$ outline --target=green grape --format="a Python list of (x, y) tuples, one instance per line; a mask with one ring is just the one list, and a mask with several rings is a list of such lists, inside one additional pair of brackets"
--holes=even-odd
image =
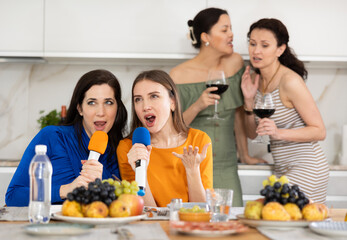
[(138, 183), (136, 181), (132, 181), (131, 184), (131, 186), (138, 186)]
[(139, 191), (139, 187), (137, 186), (132, 185), (131, 184), (130, 189), (135, 191)]
[(197, 212), (201, 209), (198, 205), (194, 205), (192, 209), (192, 212)]
[(121, 182), (117, 181), (114, 181), (113, 185), (117, 188), (121, 187)]
[(124, 188), (123, 191), (123, 193), (128, 194), (132, 193), (131, 192), (131, 189), (129, 188)]
[(115, 194), (117, 197), (121, 195), (123, 192), (124, 191), (120, 188), (116, 188), (115, 193)]
[(130, 183), (126, 180), (122, 180), (122, 182), (121, 183), (124, 188), (126, 188), (130, 187)]
[(187, 209), (182, 207), (182, 209), (181, 207), (179, 211), (182, 212), (187, 212)]
[(108, 181), (110, 185), (113, 185), (114, 184), (114, 180), (111, 178), (109, 178)]
[(289, 179), (284, 175), (282, 175), (279, 180), (279, 181), (282, 185), (286, 183), (289, 183)]
[(135, 190), (131, 190), (131, 194), (133, 195), (137, 195), (137, 192), (139, 192)]
[(274, 175), (272, 175), (268, 178), (270, 182), (276, 182), (277, 181), (277, 177)]
[(269, 182), (266, 178), (265, 181), (264, 179), (262, 183), (263, 187), (264, 187), (271, 184)]

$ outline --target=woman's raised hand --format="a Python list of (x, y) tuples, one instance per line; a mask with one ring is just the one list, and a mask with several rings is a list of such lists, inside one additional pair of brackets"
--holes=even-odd
[(140, 159), (142, 160), (146, 160), (147, 162), (146, 166), (148, 167), (150, 159), (150, 155), (152, 148), (151, 144), (146, 147), (146, 146), (142, 144), (137, 143), (135, 144), (134, 144), (130, 150), (127, 155), (128, 159), (128, 162), (131, 166), (134, 171), (135, 171), (135, 162)]
[(244, 73), (242, 77), (241, 87), (245, 100), (253, 100), (256, 94), (259, 84), (260, 75), (258, 74), (256, 74), (254, 81), (252, 80), (250, 72), (250, 66), (247, 66)]
[(201, 111), (207, 108), (208, 106), (213, 105), (215, 104), (215, 100), (219, 100), (220, 98), (221, 97), (217, 94), (214, 94), (210, 92), (215, 91), (219, 89), (216, 87), (210, 87), (205, 90), (204, 90), (198, 99), (195, 103), (199, 109)]
[(175, 152), (173, 152), (174, 155), (182, 160), (182, 162), (186, 170), (186, 171), (193, 170), (199, 168), (201, 162), (206, 158), (207, 150), (209, 146), (212, 143), (207, 143), (203, 148), (201, 153), (199, 153), (199, 149), (200, 148), (196, 147), (193, 149), (192, 145), (189, 145), (188, 150), (185, 146), (183, 149), (183, 154), (179, 154)]

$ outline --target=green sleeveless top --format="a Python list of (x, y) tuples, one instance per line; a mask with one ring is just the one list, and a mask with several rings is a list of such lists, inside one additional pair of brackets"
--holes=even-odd
[[(213, 184), (215, 188), (232, 188), (234, 191), (234, 202), (233, 206), (242, 206), (242, 194), (237, 169), (237, 151), (234, 130), (235, 109), (243, 105), (243, 97), (241, 87), (241, 80), (245, 67), (243, 67), (235, 74), (227, 78), (227, 81), (229, 85), (227, 91), (222, 94), (218, 106), (219, 117), (225, 119), (215, 121), (206, 119), (212, 117), (214, 112), (214, 106), (210, 106), (199, 113), (190, 125), (190, 127), (202, 130), (208, 134), (212, 140), (213, 154)], [(197, 82), (199, 83), (177, 84), (178, 89), (183, 112), (197, 100), (206, 88), (205, 82)]]

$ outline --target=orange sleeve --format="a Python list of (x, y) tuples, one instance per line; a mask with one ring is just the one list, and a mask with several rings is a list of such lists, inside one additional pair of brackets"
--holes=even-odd
[(205, 189), (212, 188), (213, 188), (213, 160), (212, 147), (212, 143), (210, 138), (207, 134), (203, 132), (202, 136), (202, 139), (199, 151), (201, 151), (205, 144), (210, 143), (211, 143), (207, 151), (206, 158), (201, 162), (200, 167), (200, 171), (202, 182), (203, 185)]
[(125, 139), (120, 141), (118, 146), (117, 149), (117, 155), (119, 167), (121, 178), (123, 180), (131, 181), (135, 180), (135, 173), (128, 162), (128, 160), (127, 155), (130, 150), (132, 146), (132, 141), (129, 139)]

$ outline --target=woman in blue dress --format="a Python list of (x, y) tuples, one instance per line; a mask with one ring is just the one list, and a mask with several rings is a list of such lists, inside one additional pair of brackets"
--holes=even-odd
[[(78, 82), (74, 90), (67, 113), (67, 117), (63, 126), (49, 126), (42, 129), (32, 140), (25, 151), (18, 167), (11, 181), (7, 190), (5, 199), (7, 206), (28, 206), (29, 202), (29, 190), (30, 186), (29, 177), (29, 167), (31, 160), (35, 154), (35, 146), (39, 144), (43, 144), (47, 146), (47, 154), (51, 161), (53, 169), (52, 180), (51, 203), (62, 203), (69, 192), (75, 188), (81, 186), (86, 186), (97, 178), (105, 179), (110, 178), (114, 175), (120, 178), (118, 163), (116, 155), (116, 149), (119, 142), (123, 137), (124, 131), (126, 127), (127, 117), (127, 111), (121, 99), (121, 92), (120, 85), (117, 79), (111, 72), (104, 70), (94, 70), (83, 75)], [(107, 133), (109, 138), (107, 149), (103, 155), (98, 159), (92, 159), (87, 161), (89, 152), (87, 148), (89, 143), (90, 138), (95, 131), (103, 131)]]

